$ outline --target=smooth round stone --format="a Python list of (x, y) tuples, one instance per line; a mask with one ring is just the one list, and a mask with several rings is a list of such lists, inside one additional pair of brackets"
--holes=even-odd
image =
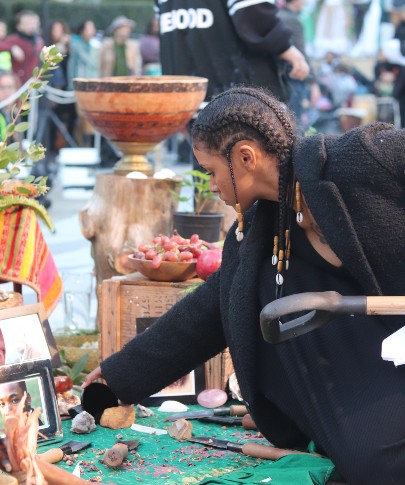
[(215, 408), (221, 406), (226, 403), (228, 397), (225, 391), (218, 389), (207, 389), (209, 390), (204, 390), (198, 394), (197, 399), (198, 404), (204, 407), (209, 408)]
[(170, 400), (169, 400), (162, 402), (162, 403), (158, 409), (158, 411), (163, 412), (174, 413), (179, 412), (183, 412), (188, 410), (188, 407), (182, 403), (178, 401)]

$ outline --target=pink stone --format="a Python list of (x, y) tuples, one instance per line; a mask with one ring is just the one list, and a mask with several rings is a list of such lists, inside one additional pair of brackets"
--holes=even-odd
[(225, 391), (218, 389), (207, 389), (209, 390), (204, 390), (198, 394), (197, 399), (198, 404), (204, 407), (209, 408), (215, 408), (221, 406), (226, 403), (228, 397)]

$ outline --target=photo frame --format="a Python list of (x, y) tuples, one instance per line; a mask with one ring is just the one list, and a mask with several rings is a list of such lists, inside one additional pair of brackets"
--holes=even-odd
[(53, 368), (60, 367), (61, 363), (60, 355), (42, 303), (27, 305), (0, 310), (0, 366), (21, 363), (27, 361), (39, 359), (51, 359)]
[(37, 441), (38, 445), (46, 445), (55, 441), (60, 441), (63, 437), (62, 427), (58, 409), (51, 359), (39, 359), (16, 364), (0, 366), (0, 433), (4, 433), (4, 417), (9, 414), (13, 414), (16, 407), (23, 397), (25, 391), (27, 393), (26, 410), (30, 410), (40, 407), (41, 411), (39, 419), (39, 431)]
[[(158, 406), (163, 402), (167, 400), (175, 400), (187, 404), (195, 404), (197, 401), (197, 396), (201, 391), (205, 389), (205, 366), (202, 365), (192, 371), (165, 388), (142, 401), (141, 404), (147, 406)], [(148, 330), (149, 327), (156, 321), (158, 317), (145, 317), (136, 319), (136, 335)]]

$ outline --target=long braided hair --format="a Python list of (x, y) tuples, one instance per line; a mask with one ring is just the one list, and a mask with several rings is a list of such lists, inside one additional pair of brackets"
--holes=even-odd
[[(277, 226), (274, 241), (276, 258), (272, 260), (273, 264), (277, 264), (277, 283), (280, 288), (283, 281), (282, 273), (286, 265), (282, 264), (289, 251), (289, 207), (291, 203), (295, 184), (291, 157), (292, 147), (295, 139), (293, 117), (285, 106), (267, 91), (263, 88), (235, 87), (222, 93), (213, 99), (200, 113), (192, 128), (191, 135), (193, 144), (200, 143), (209, 151), (213, 151), (227, 158), (231, 172), (233, 176), (230, 154), (233, 146), (242, 139), (248, 139), (257, 141), (265, 152), (276, 156), (279, 162), (279, 178), (278, 213), (276, 219)], [(235, 195), (237, 200), (236, 186), (234, 185)]]

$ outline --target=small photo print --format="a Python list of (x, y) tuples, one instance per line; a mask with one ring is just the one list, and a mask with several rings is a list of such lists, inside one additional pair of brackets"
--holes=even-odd
[(41, 359), (51, 359), (49, 347), (43, 329), (41, 321), (38, 314), (34, 314), (22, 315), (4, 319), (0, 321), (0, 365), (6, 365), (20, 363), (32, 360)]
[(16, 414), (17, 409), (26, 394), (25, 406), (23, 410), (26, 412), (32, 411), (38, 407), (42, 410), (39, 416), (39, 429), (49, 427), (48, 415), (42, 380), (40, 377), (30, 377), (30, 378), (0, 383), (0, 429), (4, 430), (4, 417), (11, 415)]
[(194, 395), (196, 394), (195, 377), (195, 371), (193, 371), (179, 379), (159, 392), (153, 395), (153, 397), (164, 396), (168, 397), (173, 396), (179, 396)]

